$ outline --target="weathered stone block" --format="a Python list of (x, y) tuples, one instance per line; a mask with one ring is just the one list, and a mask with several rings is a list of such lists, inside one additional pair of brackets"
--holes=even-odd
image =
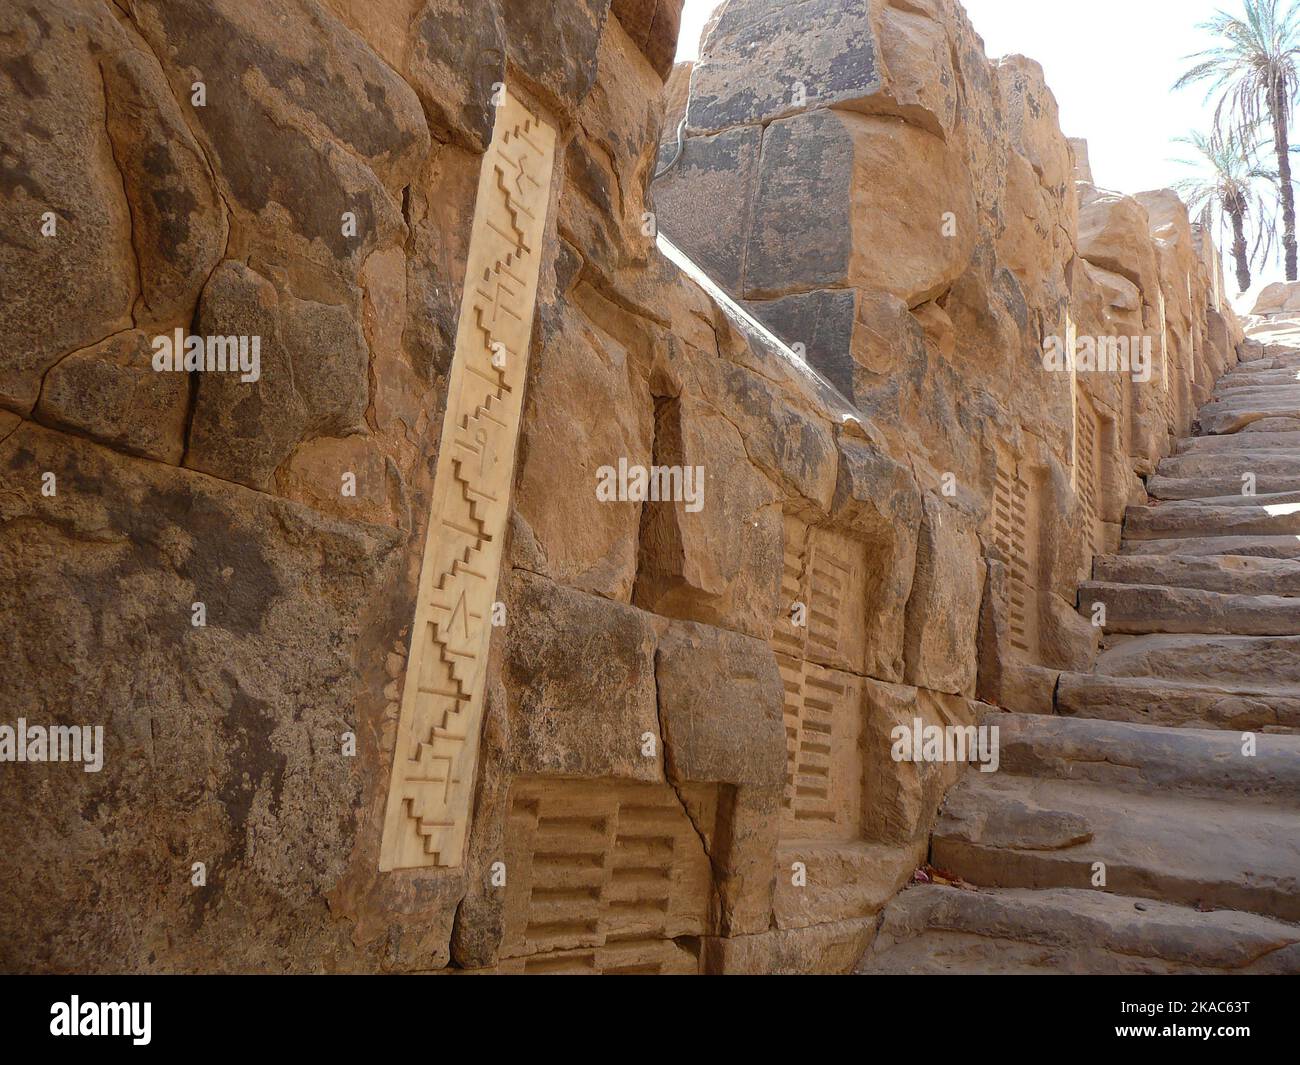
[(5, 38), (4, 73), (0, 86), (7, 105), (0, 110), (0, 138), (6, 149), (0, 188), (0, 274), (6, 279), (0, 304), (0, 404), (26, 417), (35, 405), (44, 373), (64, 355), (93, 345), (132, 325), (130, 311), (137, 294), (136, 270), (132, 261), (130, 213), (104, 121), (105, 91), (98, 67), (89, 52), (89, 37), (102, 49), (122, 40), (108, 11), (62, 0), (44, 14), (9, 3), (0, 12), (0, 37)]
[(505, 600), (507, 639), (502, 674), (508, 705), (510, 767), (512, 772), (657, 781), (664, 780), (662, 751), (650, 757), (641, 753), (647, 731), (659, 743), (659, 720), (656, 700), (654, 656), (656, 640), (652, 619), (644, 613), (601, 597), (569, 589), (519, 569), (511, 572)]
[(899, 761), (893, 758), (894, 737), (890, 733), (898, 726), (905, 726), (912, 734), (917, 718), (926, 726), (968, 725), (975, 719), (971, 702), (959, 696), (944, 695), (917, 688), (869, 681), (863, 683), (865, 714), (863, 736), (865, 793), (867, 797), (863, 836), (873, 842), (896, 844), (924, 843), (935, 814), (948, 788), (957, 780), (962, 767), (951, 763)]
[(873, 917), (825, 923), (804, 928), (777, 930), (727, 938), (708, 937), (703, 942), (702, 972), (712, 975), (843, 975), (852, 971), (872, 941), (877, 920)]
[(832, 512), (836, 519), (865, 537), (868, 545), (868, 601), (873, 607), (864, 627), (867, 650), (865, 674), (888, 680), (902, 680), (904, 668), (904, 626), (905, 606), (912, 587), (922, 509), (920, 493), (910, 471), (871, 446), (842, 436), (839, 441), (840, 470)]
[(1145, 208), (1132, 197), (1081, 185), (1078, 242), (1079, 254), (1096, 267), (1121, 276), (1138, 287), (1146, 304), (1155, 307), (1160, 290), (1158, 268), (1149, 232), (1149, 217)]
[(683, 0), (613, 0), (611, 10), (661, 78), (667, 79), (672, 68), (676, 50)]
[[(746, 253), (753, 216), (753, 204), (757, 186), (760, 148), (763, 137), (762, 127), (742, 127), (714, 135), (687, 138), (678, 164), (654, 185), (654, 202), (660, 230), (731, 294), (739, 294), (743, 286)], [(673, 138), (661, 148), (660, 165), (666, 165), (677, 149)]]
[[(328, 11), (277, 0), (252, 8), (235, 0), (206, 0), (184, 5), (144, 0), (132, 10), (136, 25), (161, 61), (176, 98), (189, 101), (196, 78), (204, 83), (208, 105), (191, 109), (196, 128), (233, 219), (232, 241), (243, 259), (249, 246), (265, 249), (294, 273), (299, 295), (339, 297), (339, 281), (353, 281), (362, 262), (374, 248), (401, 241), (406, 235), (398, 198), (431, 146), (426, 119), (417, 94), (365, 42)], [(346, 234), (342, 221), (345, 212), (356, 216), (355, 236)]]
[(976, 637), (984, 575), (979, 559), (979, 540), (974, 520), (928, 493), (923, 500), (924, 514), (917, 554), (917, 567), (907, 608), (906, 629), (907, 683), (942, 692), (972, 694), (976, 675)]
[[(746, 257), (743, 295), (748, 298), (778, 297), (788, 292), (846, 284), (855, 241), (852, 205), (854, 146), (839, 116), (829, 111), (816, 111), (773, 122), (764, 132), (758, 184)], [(817, 211), (806, 210), (804, 204), (817, 203)]]
[[(826, 107), (845, 104), (876, 92), (881, 88), (880, 57), (870, 22), (872, 4), (865, 0), (808, 0), (787, 6), (766, 0), (731, 0), (707, 39), (693, 81), (688, 124), (695, 130), (710, 131), (743, 124), (765, 123), (811, 106)], [(795, 82), (803, 84), (807, 102), (797, 102)]]
[(610, 10), (610, 0), (580, 0), (558, 5), (539, 4), (531, 0), (500, 0), (505, 23), (510, 59), (537, 87), (567, 108), (581, 103), (589, 93), (597, 75), (599, 42)]
[(867, 917), (878, 912), (906, 882), (925, 854), (925, 842), (913, 846), (897, 847), (866, 843), (839, 843), (796, 841), (781, 844), (776, 861), (774, 915), (775, 927), (782, 930), (800, 929), (827, 923)]
[(694, 362), (700, 393), (718, 409), (727, 409), (729, 419), (740, 430), (748, 459), (792, 498), (808, 499), (821, 512), (829, 511), (836, 483), (838, 456), (830, 423), (784, 389), (773, 389), (770, 381), (745, 367), (706, 356)]
[[(755, 789), (767, 796), (774, 812), (785, 780), (784, 733), (781, 710), (782, 684), (775, 660), (766, 643), (738, 634), (692, 623), (670, 623), (659, 641), (655, 657), (659, 712), (669, 776), (677, 782), (703, 783), (722, 782)], [(741, 735), (751, 738), (741, 745), (735, 739)]]
[(239, 337), (258, 340), (259, 362), (256, 380), (244, 380), (242, 371), (202, 372), (195, 403), (186, 466), (252, 487), (264, 488), (279, 465), (301, 441), (316, 436), (341, 436), (360, 429), (368, 400), (368, 351), (353, 309), (297, 299), (240, 262), (227, 261), (216, 270), (203, 293), (198, 320), (198, 336)]
[(186, 373), (155, 373), (151, 363), (153, 352), (150, 337), (138, 329), (113, 336), (100, 344), (65, 357), (47, 372), (35, 418), (46, 424), (84, 434), (123, 451), (177, 465), (183, 455), (190, 386)]
[(684, 476), (689, 466), (697, 490), (695, 503), (686, 499), (643, 503), (638, 577), (632, 602), (661, 615), (728, 627), (766, 640), (771, 629), (780, 577), (781, 516), (777, 492), (771, 482), (748, 462), (740, 435), (723, 415), (712, 413), (705, 405), (685, 396), (678, 400), (664, 400), (657, 403), (654, 454), (655, 466), (680, 468)]
[(854, 397), (854, 364), (852, 353), (858, 296), (853, 290), (822, 290), (792, 295), (773, 300), (745, 302), (744, 306), (787, 344), (803, 346), (808, 363), (851, 401)]
[[(770, 871), (777, 838), (777, 817), (785, 775), (782, 679), (770, 650), (760, 641), (704, 626), (677, 623), (667, 626), (656, 651), (656, 680), (667, 777), (682, 795), (705, 838), (717, 880), (722, 928), (729, 935), (766, 929), (771, 907)], [(690, 784), (724, 783), (715, 830), (703, 823), (690, 798)]]
[[(636, 575), (638, 530), (642, 508), (634, 502), (600, 500), (597, 493), (601, 467), (616, 468), (621, 460), (647, 466), (652, 462), (653, 406), (648, 389), (636, 371), (634, 355), (572, 306), (564, 305), (555, 328), (546, 330), (547, 342), (540, 345), (530, 364), (528, 398), (523, 430), (524, 440), (515, 494), (516, 532), (512, 552), (517, 562), (558, 582), (624, 602), (630, 601)], [(593, 420), (586, 416), (593, 409), (605, 410), (611, 416)]]
[(426, 0), (412, 25), (414, 44), (410, 64), (412, 83), (435, 129), (445, 136), (454, 136), (474, 151), (483, 152), (490, 143), (497, 110), (493, 103), (494, 85), (506, 83), (506, 33), (497, 0)]
[(102, 65), (107, 112), (106, 121), (114, 161), (118, 166), (131, 215), (133, 251), (137, 257), (141, 289), (137, 320), (165, 323), (189, 323), (202, 286), (224, 253), (228, 234), (225, 214), (210, 169), (155, 61), (122, 40), (119, 53)]
[[(382, 598), (401, 537), (391, 530), (339, 522), (307, 508), (26, 423), (0, 445), (6, 491), (0, 499), (0, 524), (24, 533), (0, 537), (0, 617), (9, 633), (0, 653), (8, 683), (0, 695), (0, 717), (102, 725), (105, 747), (101, 773), (64, 765), (30, 766), (0, 789), (0, 808), (11, 833), (3, 862), (9, 887), (0, 906), (8, 965), (26, 970), (203, 971), (320, 971), (333, 968), (445, 966), (451, 907), (426, 884), (397, 886), (383, 901), (374, 945), (354, 944), (323, 898), (345, 873), (358, 838), (358, 811), (378, 790), (384, 771), (372, 738), (358, 659), (383, 660), (373, 623), (376, 597)], [(101, 933), (88, 938), (65, 922), (67, 913), (91, 914)], [(47, 499), (38, 488), (42, 470), (58, 471), (58, 494)], [(279, 944), (245, 934), (251, 924), (284, 932)], [(196, 889), (190, 882), (192, 861), (206, 862), (207, 885)], [(341, 755), (341, 732), (358, 733), (356, 758)], [(206, 626), (193, 625), (195, 602), (206, 608)], [(384, 933), (407, 926), (397, 934), (385, 958)]]
[(852, 206), (854, 256), (849, 276), (854, 287), (871, 288), (894, 294), (913, 308), (944, 293), (965, 271), (975, 247), (978, 227), (972, 177), (960, 153), (935, 135), (896, 118), (847, 114), (842, 120), (853, 145)]

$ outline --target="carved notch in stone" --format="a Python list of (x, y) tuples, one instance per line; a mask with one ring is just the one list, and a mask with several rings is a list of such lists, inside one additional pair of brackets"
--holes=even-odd
[[(863, 775), (860, 742), (862, 701), (860, 677), (846, 670), (862, 671), (864, 654), (865, 545), (835, 530), (808, 527), (797, 517), (786, 514), (782, 587), (783, 611), (778, 616), (771, 641), (784, 687), (784, 717), (787, 736), (787, 768), (781, 820), (782, 839), (855, 839), (860, 833)], [(803, 624), (795, 623), (790, 607), (801, 604)]]
[(666, 784), (532, 777), (517, 780), (512, 788), (506, 835), (507, 880), (503, 958), (531, 957), (530, 971), (652, 972), (680, 969), (683, 958), (672, 941), (711, 933), (712, 871), (699, 834), (683, 807), (683, 799), (711, 837), (716, 833), (717, 788), (706, 785), (685, 785), (680, 797)]
[(1090, 555), (1099, 553), (1102, 545), (1100, 526), (1102, 515), (1102, 424), (1090, 399), (1081, 390), (1076, 397), (1075, 467), (1074, 478), (1084, 524), (1085, 542)]
[(998, 453), (991, 512), (991, 539), (1006, 567), (1006, 609), (1013, 652), (1030, 661), (1036, 661), (1038, 649), (1037, 570), (1038, 502), (1032, 475), (1022, 472), (1013, 456)]
[(461, 865), (472, 798), (485, 687), (483, 667), (487, 655), (513, 474), (554, 156), (554, 130), (508, 95), (482, 164), (423, 560), (380, 853), (380, 870)]

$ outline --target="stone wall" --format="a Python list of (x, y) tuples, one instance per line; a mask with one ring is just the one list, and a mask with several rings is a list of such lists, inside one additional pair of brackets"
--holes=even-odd
[[(902, 679), (922, 689), (968, 692), (965, 674), (979, 583), (987, 581), (979, 645), (979, 697), (1020, 710), (1043, 709), (1057, 670), (1083, 667), (1095, 652), (1095, 629), (1075, 611), (1077, 581), (1090, 572), (1091, 555), (1115, 547), (1125, 503), (1146, 501), (1142, 483), (1235, 355), (1243, 336), (1223, 295), (1222, 267), (1212, 243), (1171, 191), (1126, 196), (1094, 186), (1085, 143), (1062, 136), (1055, 101), (1037, 63), (1016, 55), (991, 62), (957, 0), (897, 3), (874, 0), (811, 0), (787, 6), (763, 0), (729, 0), (703, 34), (700, 60), (674, 77), (690, 79), (686, 144), (679, 162), (654, 186), (662, 230), (838, 388), (887, 440), (886, 453), (909, 465), (927, 504), (925, 551), (943, 559), (950, 572), (917, 590), (944, 589), (947, 599), (912, 604), (910, 656)], [(1153, 365), (1149, 383), (1122, 373), (1043, 369), (1048, 338), (1150, 338)], [(977, 554), (988, 568), (975, 584), (955, 584), (952, 571), (968, 571)], [(678, 113), (670, 99), (667, 130)]]
[[(1040, 70), (1019, 57), (992, 64), (954, 2), (728, 3), (691, 77), (684, 158), (649, 192), (677, 122), (663, 117), (681, 0), (272, 0), (253, 6), (230, 0), (19, 0), (0, 11), (0, 274), (0, 623), (0, 722), (103, 726), (104, 767), (3, 763), (0, 968), (27, 971), (842, 971), (863, 951), (881, 907), (925, 858), (932, 816), (956, 769), (893, 762), (888, 732), (896, 722), (968, 722), (983, 701), (1025, 709), (1094, 649), (1073, 591), (1173, 433), (1181, 430), (1239, 340), (1208, 242), (1166, 192), (1128, 198), (1079, 184)], [(1153, 382), (1040, 369), (1044, 335), (1151, 334), (1160, 360)], [(156, 336), (259, 337), (260, 376), (153, 369)], [(703, 467), (703, 505), (600, 498), (600, 469), (626, 465)], [(655, 223), (738, 301), (710, 291), (656, 246)], [(784, 79), (806, 69), (807, 102), (792, 107)]]

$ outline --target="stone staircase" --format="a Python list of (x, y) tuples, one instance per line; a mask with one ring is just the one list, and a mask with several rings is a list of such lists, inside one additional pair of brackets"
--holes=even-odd
[[(1095, 560), (1094, 579), (1080, 588), (1081, 613), (1105, 603), (1106, 638), (1092, 674), (1062, 674), (1051, 714), (989, 714), (1000, 728), (1001, 766), (995, 774), (970, 770), (950, 793), (932, 837), (931, 864), (974, 887), (912, 885), (886, 908), (876, 940), (859, 966), (860, 973), (1300, 973), (1300, 351), (1244, 362), (1222, 379), (1198, 418), (1199, 436), (1183, 441), (1149, 481), (1150, 504), (1128, 508), (1121, 554)], [(1242, 495), (1244, 473), (1254, 473), (1256, 496)], [(1242, 754), (1246, 731), (1254, 735), (1255, 755)]]

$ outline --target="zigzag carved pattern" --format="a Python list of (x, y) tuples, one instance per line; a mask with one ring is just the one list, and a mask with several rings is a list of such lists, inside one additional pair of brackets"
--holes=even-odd
[(484, 694), (483, 668), (489, 641), (490, 617), (499, 571), (539, 269), (538, 251), (544, 234), (554, 153), (554, 132), (508, 95), (480, 173), (478, 201), (469, 246), (457, 341), (448, 378), (448, 405), (444, 420), (415, 625), (398, 727), (398, 744), (381, 849), (380, 869), (460, 864), (467, 828)]

